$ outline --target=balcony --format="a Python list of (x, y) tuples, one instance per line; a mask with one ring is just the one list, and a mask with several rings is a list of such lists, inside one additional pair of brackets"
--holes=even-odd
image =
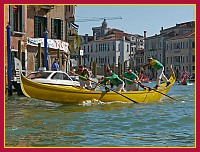
[(39, 10), (44, 10), (46, 13), (53, 9), (54, 9), (54, 5), (37, 5), (39, 6), (35, 6), (36, 13), (37, 12), (41, 11)]
[(176, 49), (175, 48), (174, 53), (180, 53), (181, 51), (181, 49)]

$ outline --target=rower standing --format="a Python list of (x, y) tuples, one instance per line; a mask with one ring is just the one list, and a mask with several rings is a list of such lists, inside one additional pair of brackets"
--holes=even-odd
[(170, 83), (169, 81), (164, 74), (164, 67), (159, 61), (152, 58), (153, 57), (148, 57), (147, 59), (148, 63), (145, 65), (141, 67), (146, 68), (148, 66), (152, 66), (153, 69), (157, 71), (157, 77), (156, 86), (153, 88), (157, 89), (159, 87), (161, 79), (161, 77), (163, 81), (167, 83), (166, 87), (171, 84)]

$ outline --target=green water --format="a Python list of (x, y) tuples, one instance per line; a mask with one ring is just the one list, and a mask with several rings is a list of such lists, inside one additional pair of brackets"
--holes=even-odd
[(195, 146), (195, 126), (194, 121), (195, 117), (194, 84), (186, 86), (175, 84), (167, 94), (181, 101), (179, 102), (173, 101), (165, 96), (161, 101), (145, 104), (123, 103), (103, 103), (94, 101), (89, 104), (71, 104), (63, 105), (41, 100), (37, 100), (15, 95), (7, 98), (5, 116), (5, 143), (6, 147), (111, 147), (191, 147)]

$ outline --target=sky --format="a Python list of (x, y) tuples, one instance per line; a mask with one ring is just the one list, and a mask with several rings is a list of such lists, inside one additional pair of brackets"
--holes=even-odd
[[(91, 19), (95, 17), (99, 18), (106, 17), (108, 18), (113, 17), (122, 17), (122, 19), (107, 20), (108, 26), (110, 28), (116, 28), (130, 34), (138, 34), (143, 36), (144, 31), (147, 31), (147, 37), (155, 35), (160, 33), (161, 27), (165, 28), (164, 29), (172, 27), (180, 23), (191, 21), (195, 20), (195, 5), (77, 5), (75, 12), (75, 20), (86, 18), (91, 18)], [(87, 34), (92, 35), (92, 27), (98, 27), (102, 25), (103, 19), (98, 21), (78, 22), (74, 22), (79, 25), (79, 35), (83, 35)]]

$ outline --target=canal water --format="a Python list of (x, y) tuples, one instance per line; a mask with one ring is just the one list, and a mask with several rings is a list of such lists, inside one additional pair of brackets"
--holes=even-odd
[[(104, 103), (95, 101), (85, 102), (82, 104), (71, 104), (63, 105), (46, 101), (38, 100), (16, 95), (10, 96), (6, 98), (5, 107), (5, 146), (8, 147), (195, 147), (195, 86), (193, 82), (192, 84), (186, 86), (175, 84), (168, 93), (168, 95), (180, 101), (178, 102), (165, 97), (162, 100), (151, 103), (142, 104), (126, 103)], [(149, 86), (153, 86), (156, 84), (150, 83)]]

